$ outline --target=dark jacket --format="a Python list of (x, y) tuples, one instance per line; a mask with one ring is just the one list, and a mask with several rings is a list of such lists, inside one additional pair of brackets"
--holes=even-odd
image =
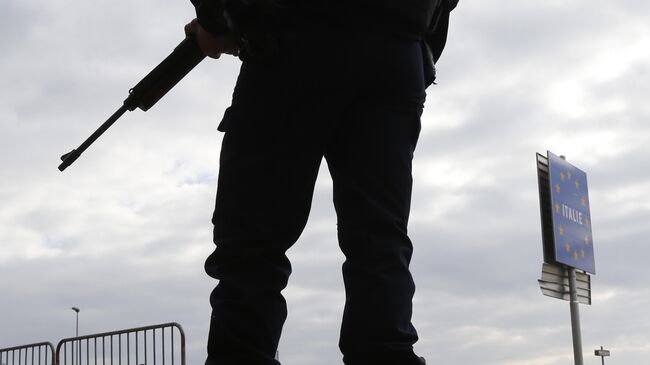
[(291, 21), (292, 17), (311, 16), (332, 20), (333, 22), (371, 28), (424, 41), (423, 50), (428, 84), (432, 83), (435, 78), (434, 64), (440, 56), (445, 46), (449, 21), (449, 14), (456, 6), (459, 0), (331, 0), (327, 1), (305, 0), (190, 0), (196, 8), (198, 21), (206, 30), (215, 35), (233, 34), (240, 42), (245, 54), (264, 53), (272, 39), (274, 29), (281, 28), (284, 22)]
[(199, 21), (205, 29), (215, 34), (223, 34), (239, 22), (245, 22), (258, 19), (249, 18), (275, 16), (284, 9), (296, 9), (300, 13), (326, 17), (347, 23), (378, 28), (403, 35), (418, 38), (422, 37), (429, 28), (434, 13), (441, 4), (457, 3), (458, 0), (333, 0), (326, 1), (303, 0), (191, 0), (196, 8)]

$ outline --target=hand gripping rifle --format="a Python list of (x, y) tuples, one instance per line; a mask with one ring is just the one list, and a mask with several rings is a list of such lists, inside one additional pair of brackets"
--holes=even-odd
[(173, 52), (151, 71), (137, 84), (129, 90), (129, 94), (122, 106), (77, 148), (61, 157), (62, 163), (57, 167), (61, 172), (69, 166), (97, 139), (115, 122), (127, 111), (132, 111), (137, 108), (146, 111), (154, 105), (186, 75), (206, 57), (199, 48), (194, 35), (190, 33), (173, 51)]

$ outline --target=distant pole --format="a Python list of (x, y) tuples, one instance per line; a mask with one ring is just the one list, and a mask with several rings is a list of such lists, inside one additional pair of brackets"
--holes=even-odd
[(575, 268), (571, 267), (567, 267), (569, 275), (570, 304), (571, 322), (573, 342), (574, 358), (575, 365), (584, 365), (583, 359), (582, 348), (581, 330), (580, 326), (579, 307), (576, 284), (576, 275)]
[[(602, 365), (604, 365), (604, 357), (606, 356), (602, 355), (604, 356), (601, 356)], [(602, 345), (601, 344), (601, 353), (604, 349)]]

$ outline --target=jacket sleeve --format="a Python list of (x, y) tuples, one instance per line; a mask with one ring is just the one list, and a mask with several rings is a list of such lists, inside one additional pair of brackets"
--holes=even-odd
[(225, 17), (224, 6), (222, 0), (190, 0), (195, 8), (198, 21), (201, 26), (210, 33), (216, 36), (224, 35), (230, 33), (230, 31)]
[(427, 32), (425, 35), (424, 39), (431, 51), (434, 61), (438, 61), (445, 47), (447, 39), (450, 14), (452, 10), (456, 8), (459, 0), (443, 0), (441, 4), (436, 11), (433, 16)]
[(445, 47), (447, 39), (450, 13), (457, 5), (460, 0), (443, 0), (435, 11), (431, 20), (427, 31), (423, 39), (422, 45), (425, 73), (425, 82), (427, 87), (435, 83), (436, 75), (435, 65), (438, 61)]

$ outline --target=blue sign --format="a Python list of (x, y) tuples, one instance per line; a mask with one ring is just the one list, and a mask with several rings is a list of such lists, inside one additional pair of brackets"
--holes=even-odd
[(587, 182), (586, 174), (563, 159), (548, 151), (551, 196), (555, 250), (555, 261), (579, 269), (595, 274), (595, 264)]

